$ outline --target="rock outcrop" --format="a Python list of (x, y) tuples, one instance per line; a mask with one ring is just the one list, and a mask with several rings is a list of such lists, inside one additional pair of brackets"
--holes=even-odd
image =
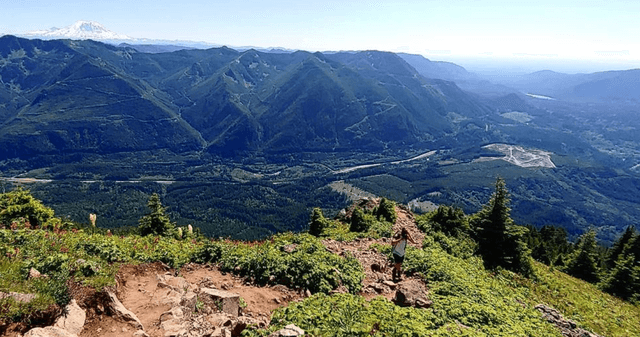
[(144, 330), (144, 328), (142, 324), (136, 315), (125, 307), (124, 306), (113, 292), (107, 290), (107, 294), (110, 300), (108, 304), (111, 314), (120, 319), (131, 324), (137, 329)]
[(269, 335), (269, 337), (286, 337), (303, 336), (305, 335), (305, 331), (293, 324), (291, 324), (286, 326), (282, 329), (275, 332)]
[(427, 298), (427, 291), (423, 282), (413, 279), (409, 279), (397, 284), (397, 288), (393, 302), (397, 305), (405, 307), (428, 308), (432, 305), (432, 301)]
[(59, 317), (55, 322), (54, 327), (57, 327), (67, 331), (77, 336), (82, 330), (85, 323), (86, 317), (86, 313), (77, 303), (75, 299), (69, 303), (65, 309), (63, 316)]
[(57, 319), (53, 326), (50, 326), (42, 328), (35, 328), (28, 331), (23, 337), (77, 337), (82, 330), (85, 323), (86, 316), (86, 312), (77, 304), (76, 300), (73, 300), (65, 307), (64, 314)]
[(540, 304), (534, 307), (541, 312), (544, 319), (553, 324), (561, 331), (563, 337), (603, 337), (601, 336), (590, 332), (578, 327), (576, 323), (571, 320), (565, 318), (560, 314), (558, 310), (552, 308), (545, 305)]

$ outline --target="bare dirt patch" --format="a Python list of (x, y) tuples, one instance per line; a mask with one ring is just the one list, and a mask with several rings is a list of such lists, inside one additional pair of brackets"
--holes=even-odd
[[(520, 146), (504, 144), (491, 144), (483, 147), (484, 148), (496, 151), (505, 154), (505, 157), (499, 158), (515, 165), (526, 168), (531, 167), (535, 167), (556, 168), (555, 164), (551, 161), (550, 152), (548, 152), (536, 149), (526, 149)], [(481, 157), (478, 161), (482, 161)]]

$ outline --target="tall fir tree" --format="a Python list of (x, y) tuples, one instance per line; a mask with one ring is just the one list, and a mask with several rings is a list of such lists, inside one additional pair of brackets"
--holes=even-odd
[(139, 220), (139, 228), (142, 235), (160, 235), (165, 236), (170, 235), (175, 228), (175, 225), (171, 223), (169, 217), (165, 214), (166, 208), (162, 206), (160, 199), (157, 193), (153, 193), (150, 198), (147, 205), (150, 210), (150, 213), (146, 215)]
[(479, 247), (478, 253), (483, 257), (486, 268), (494, 268), (499, 266), (525, 275), (533, 275), (533, 270), (530, 252), (523, 240), (526, 228), (520, 226), (516, 226), (510, 216), (509, 200), (509, 196), (504, 179), (498, 178), (495, 185), (495, 190), (489, 202), (477, 213), (471, 219), (471, 224), (476, 230)]
[(633, 239), (636, 234), (635, 227), (633, 226), (628, 226), (623, 234), (615, 242), (609, 251), (607, 257), (606, 264), (609, 269), (613, 269), (615, 266), (618, 259), (622, 253), (626, 245)]
[(620, 254), (619, 258), (616, 262), (614, 267), (602, 283), (601, 288), (605, 291), (627, 300), (640, 297), (640, 265), (633, 254), (627, 255)]
[(592, 283), (598, 282), (599, 278), (598, 257), (598, 249), (596, 239), (596, 230), (590, 229), (578, 239), (575, 250), (568, 259), (566, 266), (566, 272), (573, 276)]

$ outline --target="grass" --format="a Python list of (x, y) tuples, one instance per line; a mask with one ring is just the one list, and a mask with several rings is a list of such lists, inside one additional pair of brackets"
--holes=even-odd
[(528, 289), (527, 302), (532, 305), (545, 304), (558, 309), (565, 317), (573, 320), (580, 326), (601, 335), (611, 337), (618, 336), (622, 337), (633, 336), (640, 336), (640, 307), (631, 304), (601, 291), (594, 285), (575, 278), (545, 265), (536, 262), (535, 267), (538, 280), (519, 279), (517, 284)]

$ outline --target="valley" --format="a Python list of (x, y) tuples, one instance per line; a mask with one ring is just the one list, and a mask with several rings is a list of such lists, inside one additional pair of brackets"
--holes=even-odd
[[(590, 227), (598, 227), (598, 238), (606, 244), (640, 217), (640, 142), (637, 110), (632, 100), (584, 101), (535, 89), (541, 78), (520, 79), (514, 90), (504, 84), (488, 85), (459, 66), (407, 55), (373, 51), (332, 53), (238, 51), (228, 48), (194, 49), (148, 54), (129, 47), (116, 47), (93, 41), (31, 40), (5, 36), (0, 39), (0, 98), (0, 183), (5, 190), (23, 184), (61, 215), (75, 221), (86, 222), (87, 213), (97, 213), (103, 226), (112, 228), (135, 226), (151, 193), (161, 193), (178, 225), (196, 224), (206, 235), (250, 239), (261, 238), (277, 232), (304, 230), (311, 207), (321, 205), (328, 215), (337, 214), (353, 196), (382, 196), (426, 210), (437, 204), (455, 205), (472, 214), (489, 198), (492, 182), (503, 176), (512, 192), (514, 219), (521, 224), (563, 226), (573, 239)], [(570, 77), (572, 85), (603, 79), (627, 78), (632, 73), (619, 72), (588, 77)], [(565, 77), (543, 73), (537, 76), (558, 81)]]

